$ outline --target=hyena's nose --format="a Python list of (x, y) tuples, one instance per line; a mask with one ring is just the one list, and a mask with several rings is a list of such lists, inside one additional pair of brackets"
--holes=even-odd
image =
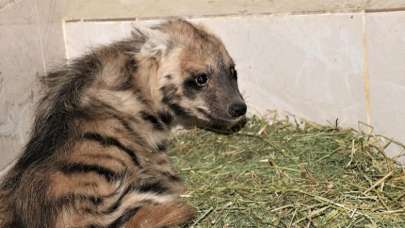
[(228, 111), (231, 116), (235, 118), (238, 117), (239, 117), (245, 114), (247, 110), (247, 107), (245, 103), (234, 103), (229, 106), (229, 110)]

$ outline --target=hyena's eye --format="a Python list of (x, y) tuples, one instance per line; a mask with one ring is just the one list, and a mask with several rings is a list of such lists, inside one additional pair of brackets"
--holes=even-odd
[(202, 87), (203, 86), (205, 86), (208, 81), (208, 77), (206, 73), (200, 73), (196, 76), (195, 80), (198, 85)]
[(238, 78), (236, 69), (235, 69), (233, 65), (230, 69), (231, 75), (234, 80), (238, 80), (236, 79)]

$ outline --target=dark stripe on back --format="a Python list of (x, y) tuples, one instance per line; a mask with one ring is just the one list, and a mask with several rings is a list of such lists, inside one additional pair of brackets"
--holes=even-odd
[(105, 214), (109, 214), (112, 213), (118, 209), (121, 206), (122, 202), (126, 196), (130, 193), (134, 191), (142, 192), (143, 193), (147, 192), (158, 193), (160, 194), (168, 191), (169, 189), (158, 182), (154, 182), (150, 183), (146, 183), (140, 186), (129, 185), (112, 205), (102, 212)]
[(123, 176), (119, 175), (113, 171), (105, 167), (93, 164), (73, 163), (69, 163), (71, 164), (65, 164), (61, 167), (61, 171), (65, 174), (86, 173), (92, 172), (104, 177), (109, 182), (117, 179)]
[(117, 219), (111, 224), (107, 227), (110, 228), (119, 228), (125, 224), (127, 222), (134, 216), (135, 216), (137, 212), (138, 212), (141, 207), (134, 207), (136, 208), (131, 208), (127, 210)]
[(92, 132), (87, 132), (82, 135), (82, 138), (89, 140), (95, 141), (99, 143), (104, 146), (114, 146), (121, 150), (125, 152), (130, 156), (132, 160), (135, 165), (140, 166), (139, 160), (134, 151), (127, 147), (122, 144), (121, 142), (114, 138), (109, 136), (103, 136), (100, 134)]
[(104, 211), (103, 212), (103, 213), (108, 214), (112, 213), (120, 207), (123, 199), (127, 194), (134, 190), (134, 188), (131, 184), (130, 186), (126, 187), (125, 191), (122, 193), (115, 203), (108, 208)]
[(146, 192), (158, 193), (159, 194), (163, 193), (168, 192), (169, 189), (165, 186), (161, 184), (163, 183), (157, 182), (153, 182), (151, 183), (146, 183), (142, 185), (141, 186), (136, 188), (137, 191), (145, 193)]
[(137, 133), (131, 126), (130, 122), (134, 122), (136, 123), (139, 121), (135, 118), (132, 118), (129, 120), (124, 119), (117, 115), (112, 116), (117, 119), (125, 129), (130, 136), (131, 136), (131, 140), (135, 142), (139, 145), (141, 146), (145, 146), (145, 144), (142, 136)]
[(55, 202), (58, 207), (62, 207), (63, 205), (72, 204), (75, 202), (79, 201), (80, 202), (89, 202), (96, 206), (101, 205), (99, 204), (103, 203), (103, 199), (101, 197), (92, 195), (78, 194), (70, 193), (58, 198)]
[(109, 154), (83, 154), (82, 156), (93, 159), (96, 159), (98, 162), (100, 159), (104, 159), (117, 162), (118, 163), (122, 166), (123, 169), (126, 169), (127, 167), (124, 161), (120, 159)]
[(151, 123), (153, 127), (157, 130), (164, 130), (164, 126), (163, 125), (158, 118), (153, 115), (146, 112), (142, 112), (144, 111), (140, 112), (142, 119)]

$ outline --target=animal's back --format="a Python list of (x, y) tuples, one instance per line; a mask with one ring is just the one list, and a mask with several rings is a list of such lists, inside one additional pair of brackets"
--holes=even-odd
[(237, 87), (234, 64), (223, 45), (215, 36), (185, 21), (175, 20), (144, 31), (136, 30), (131, 38), (95, 50), (46, 76), (45, 81), (49, 88), (44, 98), (40, 101), (31, 137), (23, 153), (14, 166), (3, 179), (0, 186), (0, 228), (11, 228), (25, 227), (29, 228), (102, 227), (144, 227), (165, 227), (182, 224), (193, 217), (194, 209), (181, 201), (180, 195), (185, 189), (181, 179), (172, 168), (166, 151), (170, 130), (177, 125), (205, 127), (212, 130), (229, 131), (244, 124), (246, 107)]

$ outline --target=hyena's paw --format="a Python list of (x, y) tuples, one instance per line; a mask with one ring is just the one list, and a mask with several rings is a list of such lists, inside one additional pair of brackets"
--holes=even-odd
[(127, 223), (126, 228), (151, 228), (176, 227), (191, 221), (194, 217), (195, 213), (195, 209), (191, 206), (182, 202), (168, 202), (168, 203), (156, 205), (149, 205), (142, 207), (132, 219)]

